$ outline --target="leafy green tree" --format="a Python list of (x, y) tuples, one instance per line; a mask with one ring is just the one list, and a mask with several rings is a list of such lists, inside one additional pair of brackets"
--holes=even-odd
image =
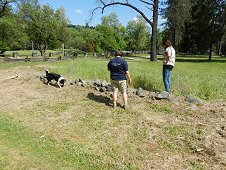
[(157, 52), (158, 54), (162, 54), (162, 47), (163, 37), (163, 33), (159, 30), (161, 29), (156, 30), (158, 31), (157, 34), (157, 44), (156, 49), (157, 47)]
[(76, 27), (78, 28), (69, 27), (68, 29), (67, 27), (68, 33), (69, 35), (65, 44), (68, 48), (77, 49), (83, 49), (86, 43), (85, 42), (84, 35), (83, 37), (82, 30), (84, 28)]
[(105, 50), (107, 52), (118, 49), (121, 49), (120, 45), (117, 41), (115, 37), (115, 35), (114, 28), (108, 26), (98, 25), (96, 28), (99, 34), (99, 37), (98, 38), (101, 49)]
[(222, 35), (221, 39), (219, 43), (219, 55), (223, 54), (226, 55), (226, 2), (223, 2), (222, 5), (222, 21), (221, 23), (222, 27), (221, 25), (222, 29)]
[(68, 20), (66, 19), (65, 12), (64, 8), (60, 8), (55, 11), (48, 5), (44, 5), (36, 4), (36, 5), (29, 3), (25, 3), (20, 6), (20, 14), (27, 26), (26, 30), (30, 38), (30, 40), (34, 42), (36, 48), (40, 51), (41, 55), (43, 55), (47, 49), (55, 48), (60, 47), (61, 43), (64, 43), (68, 34), (67, 31)]
[(102, 26), (111, 28), (110, 31), (113, 27), (114, 34), (112, 36), (114, 37), (111, 37), (112, 39), (115, 38), (115, 40), (118, 44), (118, 49), (123, 49), (121, 50), (125, 49), (126, 43), (124, 39), (126, 30), (126, 28), (119, 22), (118, 17), (116, 14), (117, 13), (112, 13), (106, 16), (103, 16), (101, 20), (102, 21), (101, 24)]
[[(69, 34), (68, 39), (66, 43), (66, 46), (69, 48), (78, 49), (89, 52), (87, 51), (97, 52), (99, 53), (103, 51), (100, 46), (100, 45), (99, 37), (101, 37), (99, 32), (95, 28), (87, 26), (75, 26), (68, 28)], [(91, 44), (94, 45), (92, 49), (91, 47)]]
[[(155, 61), (157, 60), (157, 53), (156, 49), (157, 41), (157, 28), (158, 20), (159, 0), (139, 0), (139, 1), (142, 5), (146, 6), (148, 10), (150, 10), (149, 12), (145, 14), (142, 10), (137, 7), (127, 0), (122, 1), (106, 0), (98, 0), (99, 3), (100, 1), (100, 6), (94, 9), (93, 14), (95, 10), (100, 9), (102, 10), (102, 14), (104, 12), (105, 8), (116, 5), (119, 5), (128, 7), (134, 10), (142, 16), (147, 23), (151, 25), (152, 30), (151, 35), (152, 33), (151, 40), (151, 44), (150, 42), (151, 49), (150, 60)], [(150, 14), (154, 17), (150, 17), (149, 15)]]
[(103, 16), (101, 19), (101, 25), (106, 26), (108, 26), (116, 28), (122, 25), (119, 23), (118, 17), (115, 12), (112, 13), (106, 16)]
[(166, 26), (167, 26), (164, 32), (164, 37), (168, 37), (172, 39), (178, 51), (185, 53), (200, 54), (209, 54), (209, 60), (211, 60), (212, 53), (214, 52), (218, 53), (220, 47), (220, 41), (222, 40), (223, 30), (223, 4), (224, 0), (169, 0), (165, 3), (167, 4), (167, 8), (163, 10), (163, 16), (167, 19)]
[(130, 50), (134, 50), (138, 51), (141, 50), (145, 50), (149, 49), (150, 37), (150, 31), (148, 27), (147, 28), (146, 23), (141, 16), (138, 16), (136, 20), (132, 21), (129, 21), (126, 28), (126, 33), (127, 49)]
[(16, 16), (5, 16), (0, 18), (0, 49), (1, 53), (3, 53), (8, 50), (18, 50), (26, 48), (26, 44), (27, 44), (29, 39), (27, 35), (24, 31), (25, 25), (22, 24)]
[(126, 44), (124, 38), (125, 32), (125, 28), (119, 21), (116, 14), (114, 13), (112, 13), (107, 16), (102, 17), (101, 22), (102, 23), (96, 26), (96, 35), (93, 35), (93, 40), (91, 41), (95, 42), (95, 47), (96, 51), (100, 52), (104, 52), (104, 50), (107, 54), (110, 51), (118, 49), (122, 49), (121, 50), (125, 49)]
[(171, 39), (173, 44), (175, 48), (179, 50), (180, 44), (183, 39), (183, 37), (185, 30), (186, 23), (191, 20), (191, 8), (192, 4), (191, 0), (169, 0), (165, 2), (166, 8), (163, 8), (162, 11), (162, 16), (167, 20), (165, 24), (166, 26), (166, 30), (163, 32), (165, 32), (164, 39)]
[(12, 12), (12, 4), (16, 2), (16, 0), (0, 0), (0, 18), (4, 16), (10, 15)]
[(221, 20), (222, 18), (222, 7), (221, 5), (223, 1), (221, 0), (194, 0), (191, 15), (192, 15), (192, 19), (191, 23), (187, 24), (190, 30), (187, 33), (191, 36), (188, 40), (190, 48), (189, 51), (193, 52), (191, 53), (196, 53), (209, 54), (209, 60), (211, 60), (212, 52), (213, 52), (213, 48), (215, 44), (220, 41), (222, 34)]

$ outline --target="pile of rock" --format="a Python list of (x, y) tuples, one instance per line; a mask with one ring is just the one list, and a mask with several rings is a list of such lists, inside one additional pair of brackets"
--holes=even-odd
[[(177, 103), (177, 99), (173, 96), (169, 95), (170, 94), (164, 91), (162, 92), (153, 92), (145, 90), (143, 90), (140, 86), (138, 89), (130, 88), (129, 87), (127, 93), (131, 96), (137, 96), (143, 98), (150, 98), (154, 100), (160, 100), (164, 99), (174, 103)], [(93, 80), (84, 80), (80, 78), (78, 79), (77, 79), (73, 82), (70, 83), (70, 85), (74, 85), (79, 86), (86, 88), (92, 88), (100, 92), (110, 92), (112, 91), (111, 84), (105, 80), (101, 80), (97, 79)], [(200, 99), (195, 97), (190, 96), (186, 96), (184, 99), (184, 101), (188, 102), (189, 104), (202, 105), (203, 103), (204, 102)], [(45, 76), (39, 76), (40, 80), (44, 82), (45, 80)]]
[[(98, 80), (100, 79), (92, 80), (84, 80), (80, 78), (76, 80), (75, 81), (70, 83), (70, 85), (75, 85), (87, 88), (93, 88), (98, 91), (101, 92), (110, 92), (112, 91), (111, 84), (108, 82), (104, 80)], [(142, 98), (154, 98), (155, 94), (155, 92), (152, 92), (144, 90), (140, 87), (138, 89), (130, 88), (129, 87), (127, 93), (130, 95), (134, 95), (138, 96)]]
[(88, 88), (88, 87), (96, 89), (97, 91), (104, 92), (110, 92), (111, 90), (111, 84), (108, 82), (104, 80), (103, 81), (98, 79), (94, 80), (84, 80), (80, 78), (74, 81), (75, 82), (70, 83), (71, 85), (75, 84), (75, 85), (84, 87)]

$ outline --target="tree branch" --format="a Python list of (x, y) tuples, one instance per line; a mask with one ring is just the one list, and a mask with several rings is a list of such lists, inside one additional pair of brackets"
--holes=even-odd
[(101, 4), (105, 6), (106, 5), (103, 0), (100, 0), (100, 2), (103, 3)]
[(4, 80), (7, 80), (17, 78), (20, 76), (18, 75), (10, 77), (9, 77)]
[(147, 8), (152, 11), (153, 11), (153, 8), (151, 8), (147, 6), (145, 7)]
[(99, 7), (96, 7), (96, 8), (92, 10), (91, 16), (88, 22), (86, 23), (90, 23), (92, 20), (96, 10), (101, 9), (103, 8)]
[(97, 7), (101, 9), (102, 9), (102, 15), (104, 12), (105, 8), (110, 7), (108, 6), (118, 5), (127, 6), (133, 9), (139, 13), (145, 20), (146, 21), (152, 26), (153, 26), (153, 22), (147, 18), (145, 14), (140, 10), (136, 7), (132, 5), (126, 1), (126, 3), (118, 2), (112, 2), (108, 4), (106, 4), (102, 1), (104, 0), (100, 0), (101, 4), (102, 2), (103, 7)]
[(139, 0), (142, 2), (148, 5), (154, 5), (154, 4), (147, 2), (143, 0)]

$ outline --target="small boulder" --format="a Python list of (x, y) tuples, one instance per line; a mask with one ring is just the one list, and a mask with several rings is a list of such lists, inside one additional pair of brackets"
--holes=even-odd
[(196, 97), (190, 96), (186, 96), (185, 98), (185, 102), (186, 101), (191, 104), (195, 104), (202, 105), (203, 103), (204, 102), (200, 99)]
[(155, 95), (155, 99), (158, 100), (164, 99), (168, 99), (169, 95), (169, 93), (165, 91), (161, 92), (160, 92)]
[(144, 92), (144, 91), (140, 86), (136, 91), (136, 95), (140, 97), (145, 97)]

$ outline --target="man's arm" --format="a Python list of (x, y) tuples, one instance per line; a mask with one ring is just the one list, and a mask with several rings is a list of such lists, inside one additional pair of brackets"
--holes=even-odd
[(169, 61), (170, 61), (171, 56), (172, 54), (171, 55), (171, 50), (169, 49), (165, 52), (166, 56), (166, 60)]
[(107, 69), (108, 67), (108, 71), (110, 71), (110, 62), (108, 62)]
[(126, 71), (126, 76), (128, 80), (129, 85), (131, 85), (132, 82), (131, 77), (129, 71)]

